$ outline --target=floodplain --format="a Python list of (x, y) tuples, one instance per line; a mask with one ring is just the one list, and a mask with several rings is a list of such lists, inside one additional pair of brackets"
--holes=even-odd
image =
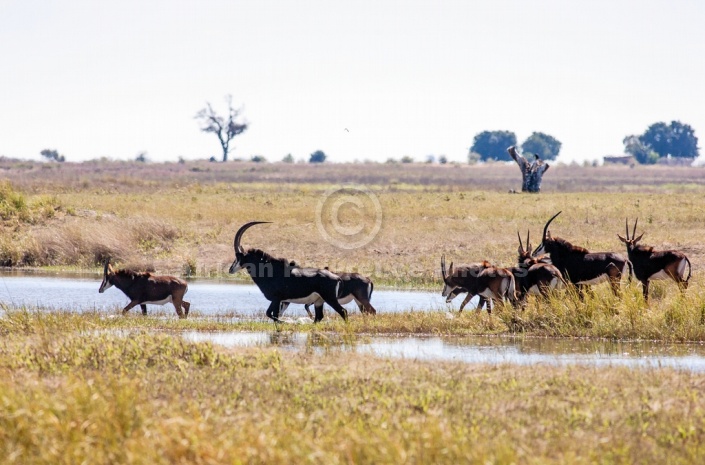
[[(5, 267), (4, 287), (15, 272), (93, 277), (96, 297), (103, 260), (207, 282), (249, 283), (249, 277), (226, 274), (233, 257), (232, 236), (240, 225), (253, 219), (273, 222), (248, 231), (242, 243), (303, 264), (371, 275), (377, 292), (412, 290), (441, 294), (440, 256), (459, 263), (485, 259), (506, 267), (516, 262), (517, 230), (538, 245), (545, 220), (563, 210), (550, 231), (588, 249), (625, 252), (616, 235), (637, 218), (646, 244), (685, 251), (691, 260), (693, 277), (684, 295), (670, 282), (654, 284), (648, 305), (636, 283), (625, 281), (619, 298), (601, 284), (582, 301), (572, 292), (558, 291), (545, 300), (531, 298), (523, 308), (498, 305), (492, 314), (437, 305), (364, 316), (351, 306), (348, 324), (331, 312), (321, 324), (272, 324), (261, 315), (243, 317), (225, 304), (214, 316), (199, 312), (196, 300), (192, 317), (178, 321), (170, 307), (150, 307), (150, 316), (120, 315), (119, 309), (82, 312), (68, 305), (50, 308), (5, 302), (0, 319), (0, 452), (8, 463), (580, 463), (697, 463), (705, 456), (704, 372), (666, 367), (631, 368), (617, 365), (481, 363), (391, 357), (345, 350), (378, 336), (520, 339), (642, 341), (684, 348), (705, 341), (705, 244), (705, 176), (696, 168), (554, 166), (546, 175), (541, 195), (509, 194), (520, 183), (516, 166), (409, 165), (359, 164), (322, 166), (243, 163), (148, 164), (109, 162), (50, 164), (2, 160), (0, 260)], [(376, 230), (369, 218), (381, 214), (381, 225), (367, 244), (351, 249), (345, 235), (326, 240), (321, 233), (319, 206), (340, 198), (358, 199), (341, 218), (361, 226), (362, 234)], [(275, 340), (303, 334), (309, 342), (296, 352), (276, 345), (241, 347), (187, 339), (193, 333), (206, 335), (231, 332), (268, 333)], [(294, 318), (303, 315), (301, 308), (291, 309)]]

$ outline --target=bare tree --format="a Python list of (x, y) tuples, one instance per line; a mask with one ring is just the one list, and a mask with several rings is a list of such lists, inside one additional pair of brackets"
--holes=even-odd
[(248, 127), (247, 122), (237, 122), (241, 109), (234, 109), (232, 105), (232, 96), (230, 94), (225, 98), (228, 105), (228, 113), (227, 117), (218, 115), (212, 107), (210, 103), (206, 102), (206, 107), (200, 110), (195, 117), (202, 124), (201, 131), (216, 134), (220, 143), (223, 153), (223, 162), (227, 161), (230, 148), (230, 143), (233, 138), (245, 131)]
[(543, 174), (547, 171), (550, 165), (541, 160), (538, 155), (534, 155), (534, 160), (531, 162), (524, 157), (518, 154), (515, 146), (511, 146), (507, 150), (512, 159), (518, 164), (522, 172), (522, 192), (539, 193)]

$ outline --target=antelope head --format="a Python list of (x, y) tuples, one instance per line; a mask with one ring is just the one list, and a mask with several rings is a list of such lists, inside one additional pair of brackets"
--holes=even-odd
[(528, 229), (527, 232), (526, 245), (523, 244), (518, 230), (517, 235), (519, 241), (518, 254), (518, 263), (522, 263), (526, 260), (532, 258), (531, 252), (530, 237), (530, 232)]
[(105, 262), (104, 269), (104, 273), (103, 280), (99, 289), (99, 293), (102, 293), (109, 288), (113, 286), (112, 279), (115, 273), (110, 261), (109, 257)]
[(241, 239), (245, 231), (249, 228), (253, 226), (259, 224), (264, 224), (272, 222), (254, 221), (255, 222), (250, 222), (242, 226), (237, 232), (234, 238), (234, 243), (235, 259), (230, 268), (228, 272), (232, 274), (235, 273), (241, 269), (247, 264), (246, 253), (244, 249), (241, 245)]
[(442, 293), (442, 297), (448, 297), (457, 286), (453, 284), (451, 278), (453, 271), (453, 263), (452, 261), (449, 268), (447, 272), (446, 270), (445, 255), (442, 255), (441, 262), (441, 269), (442, 275), (444, 282), (444, 287)]
[(559, 210), (559, 212), (549, 219), (545, 226), (543, 231), (542, 240), (538, 247), (533, 251), (532, 255), (535, 257), (542, 254), (546, 253), (546, 242), (552, 241), (552, 237), (550, 232), (548, 228), (551, 222), (558, 216), (563, 212)]
[(625, 218), (625, 228), (626, 238), (618, 234), (617, 235), (620, 240), (621, 241), (626, 244), (628, 252), (633, 250), (637, 247), (637, 243), (643, 238), (644, 233), (637, 237), (635, 237), (638, 222), (638, 218), (637, 218), (634, 225), (631, 237), (630, 239), (628, 224), (628, 220)]

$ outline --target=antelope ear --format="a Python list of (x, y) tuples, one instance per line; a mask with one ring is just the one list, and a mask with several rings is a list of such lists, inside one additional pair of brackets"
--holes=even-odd
[(546, 237), (549, 239), (553, 239), (552, 238), (550, 230), (549, 229), (546, 233)]
[(617, 235), (620, 240), (621, 241), (626, 244), (628, 242), (625, 238), (618, 234)]
[(519, 255), (523, 255), (524, 251), (522, 247), (520, 245), (517, 250), (517, 251)]
[(114, 269), (111, 264), (108, 264), (108, 272), (109, 274), (113, 274), (114, 273)]
[(635, 244), (641, 240), (644, 234), (643, 232), (642, 234), (635, 239), (633, 239), (634, 244)]

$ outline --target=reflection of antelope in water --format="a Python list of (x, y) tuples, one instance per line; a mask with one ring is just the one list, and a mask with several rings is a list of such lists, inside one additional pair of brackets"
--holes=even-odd
[(512, 304), (516, 303), (516, 286), (514, 277), (510, 270), (492, 266), (486, 261), (469, 265), (460, 265), (454, 269), (452, 261), (447, 272), (445, 264), (445, 256), (441, 257), (441, 269), (444, 285), (442, 296), (451, 298), (463, 292), (469, 293), (461, 306), (460, 311), (475, 294), (481, 297), (477, 307), (481, 309), (486, 300), (490, 300), (487, 307), (489, 314), (492, 308), (492, 299), (500, 300), (509, 299)]
[(122, 291), (131, 300), (123, 310), (123, 314), (127, 313), (133, 307), (140, 305), (143, 315), (147, 315), (147, 304), (162, 305), (171, 302), (175, 308), (179, 318), (187, 318), (191, 304), (183, 299), (188, 287), (187, 283), (182, 279), (172, 276), (157, 276), (147, 272), (138, 272), (126, 269), (114, 270), (108, 259), (105, 264), (103, 280), (99, 289), (99, 293), (103, 293), (107, 289), (114, 286)]
[[(626, 237), (618, 236), (621, 241), (626, 244), (629, 258), (633, 265), (633, 272), (637, 279), (642, 283), (644, 300), (648, 300), (649, 280), (673, 279), (683, 292), (687, 289), (692, 270), (690, 262), (685, 254), (679, 251), (673, 250), (657, 251), (652, 247), (638, 244), (644, 233), (635, 238), (638, 220), (634, 223), (632, 235), (630, 239), (628, 228), (628, 220), (625, 219)], [(685, 277), (686, 264), (688, 268), (688, 276)]]
[(631, 268), (631, 262), (621, 254), (608, 252), (591, 253), (586, 249), (572, 244), (566, 240), (558, 237), (552, 237), (548, 228), (550, 224), (561, 212), (559, 212), (547, 221), (543, 231), (542, 242), (533, 253), (534, 257), (546, 253), (550, 254), (551, 261), (561, 273), (564, 279), (578, 286), (580, 298), (583, 296), (586, 286), (609, 280), (613, 293), (618, 296), (620, 280), (623, 274), (628, 273)]
[[(363, 314), (377, 314), (376, 310), (372, 305), (370, 301), (374, 287), (372, 281), (367, 277), (357, 273), (336, 273), (342, 280), (337, 299), (339, 304), (344, 305), (349, 303), (354, 300)], [(314, 296), (313, 300), (308, 303), (304, 303), (306, 312), (308, 313), (309, 317), (314, 318), (309, 308), (312, 303), (314, 308), (323, 306), (324, 302), (322, 298)], [(283, 302), (281, 308), (282, 313), (288, 306), (289, 302)], [(328, 270), (328, 266), (324, 269)]]

